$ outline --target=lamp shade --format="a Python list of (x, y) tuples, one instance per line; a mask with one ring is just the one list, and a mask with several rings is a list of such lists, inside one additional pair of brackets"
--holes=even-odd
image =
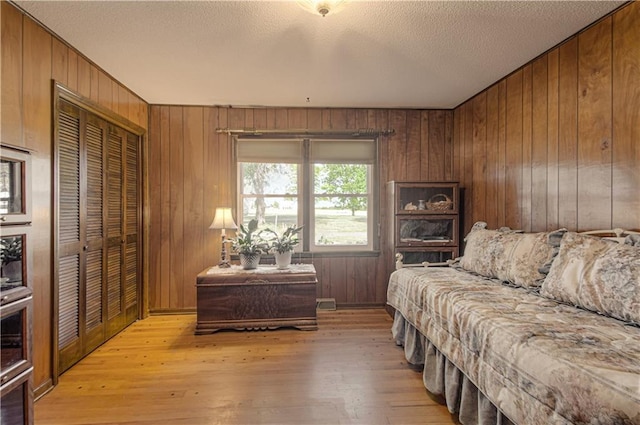
[(216, 208), (215, 215), (213, 221), (209, 227), (209, 229), (237, 229), (238, 227), (234, 221), (231, 208), (225, 207)]

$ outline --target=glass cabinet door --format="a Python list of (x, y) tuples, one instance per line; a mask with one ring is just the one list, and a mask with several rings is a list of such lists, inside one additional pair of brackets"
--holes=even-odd
[(397, 224), (396, 246), (417, 246), (428, 247), (457, 245), (457, 217), (452, 215), (450, 216), (405, 216), (397, 215)]
[(3, 146), (0, 149), (0, 223), (5, 224), (28, 223), (31, 221), (31, 212), (30, 185), (30, 153)]
[(27, 262), (27, 233), (29, 226), (3, 226), (0, 238), (0, 306), (28, 295)]
[(0, 383), (3, 385), (10, 380), (30, 367), (28, 324), (31, 302), (31, 296), (10, 304), (0, 306)]

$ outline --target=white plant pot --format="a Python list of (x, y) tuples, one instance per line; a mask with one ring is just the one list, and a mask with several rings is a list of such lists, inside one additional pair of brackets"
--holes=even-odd
[(248, 270), (255, 269), (257, 268), (260, 261), (261, 255), (259, 254), (244, 254), (240, 253), (239, 255), (240, 259), (240, 263), (243, 269)]
[(283, 253), (280, 253), (276, 251), (274, 254), (275, 259), (276, 263), (278, 269), (288, 269), (291, 263), (292, 255), (292, 251), (288, 251)]

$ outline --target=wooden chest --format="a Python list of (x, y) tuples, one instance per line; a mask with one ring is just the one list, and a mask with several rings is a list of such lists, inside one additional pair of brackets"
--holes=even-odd
[(317, 280), (314, 266), (310, 264), (296, 264), (285, 270), (280, 270), (273, 266), (261, 266), (255, 270), (244, 270), (238, 266), (227, 268), (212, 267), (201, 272), (197, 277), (197, 317), (196, 334), (212, 333), (222, 329), (271, 329), (288, 326), (304, 330), (317, 330), (316, 301), (316, 288)]

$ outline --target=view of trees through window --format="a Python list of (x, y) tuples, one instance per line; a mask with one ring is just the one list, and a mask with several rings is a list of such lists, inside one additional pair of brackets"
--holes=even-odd
[[(310, 164), (310, 182), (303, 181), (303, 166), (298, 164), (239, 162), (241, 177), (242, 222), (246, 225), (251, 219), (257, 219), (261, 228), (268, 227), (279, 231), (292, 224), (308, 226), (307, 235), (313, 236), (312, 245), (319, 247), (324, 246), (368, 246), (368, 206), (371, 166), (364, 164)], [(305, 207), (303, 194), (305, 186), (313, 191), (309, 197), (309, 205)], [(311, 223), (307, 223), (301, 218), (309, 215)]]

